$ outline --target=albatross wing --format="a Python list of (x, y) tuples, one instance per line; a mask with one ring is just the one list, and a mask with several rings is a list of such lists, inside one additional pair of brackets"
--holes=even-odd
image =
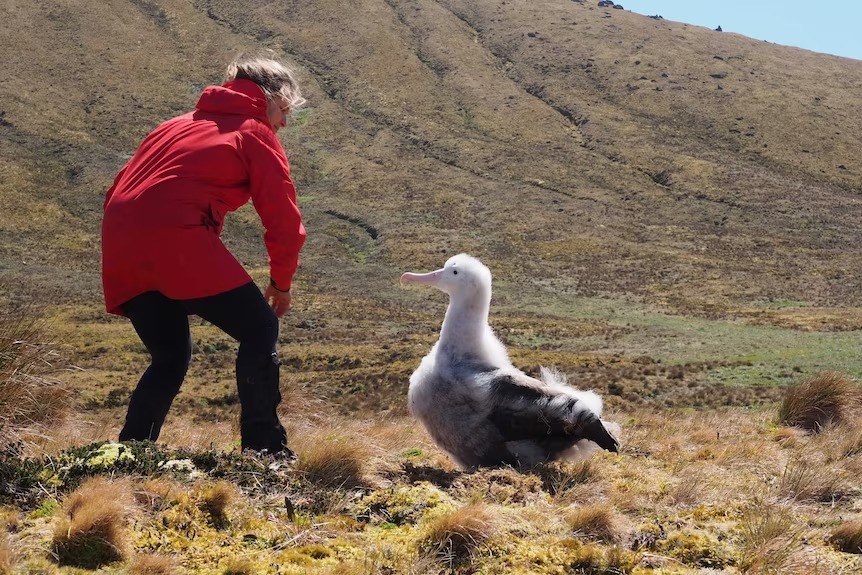
[(619, 442), (606, 428), (598, 416), (576, 394), (576, 390), (560, 386), (550, 386), (517, 370), (501, 370), (489, 383), (492, 406), (489, 418), (500, 431), (507, 442), (532, 441), (545, 452), (545, 459), (551, 459), (581, 439), (591, 440), (604, 449), (614, 452), (619, 451)]

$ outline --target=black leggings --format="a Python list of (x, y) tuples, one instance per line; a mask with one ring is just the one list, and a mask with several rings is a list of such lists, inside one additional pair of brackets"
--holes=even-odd
[(256, 285), (252, 282), (233, 290), (212, 296), (188, 300), (173, 300), (156, 291), (146, 292), (123, 304), (122, 309), (130, 319), (137, 333), (152, 357), (151, 365), (145, 371), (131, 397), (124, 427), (120, 433), (119, 440), (156, 440), (171, 404), (185, 377), (191, 357), (191, 341), (188, 316), (194, 314), (218, 327), (240, 343), (236, 364), (236, 376), (241, 409), (241, 437), (243, 449), (268, 450), (271, 454), (287, 448), (286, 433), (277, 416), (276, 409), (281, 400), (276, 346), (278, 334), (278, 320)]

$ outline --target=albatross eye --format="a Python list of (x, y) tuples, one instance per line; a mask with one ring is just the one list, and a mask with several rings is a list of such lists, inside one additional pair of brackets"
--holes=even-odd
[(453, 275), (458, 275), (458, 271), (457, 270), (453, 270)]

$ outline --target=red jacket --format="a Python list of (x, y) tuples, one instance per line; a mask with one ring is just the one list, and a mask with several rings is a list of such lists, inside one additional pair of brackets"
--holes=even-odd
[(103, 283), (107, 312), (123, 315), (118, 306), (146, 291), (159, 291), (173, 299), (189, 299), (218, 294), (252, 281), (250, 276), (219, 239), (226, 213), (237, 209), (251, 199), (265, 229), (264, 240), (268, 252), (271, 278), (279, 289), (288, 290), (297, 268), (299, 253), (306, 237), (286, 155), (266, 117), (267, 100), (261, 88), (249, 80), (239, 80), (205, 89), (194, 111), (167, 121), (150, 133), (116, 178), (105, 199), (102, 232)]

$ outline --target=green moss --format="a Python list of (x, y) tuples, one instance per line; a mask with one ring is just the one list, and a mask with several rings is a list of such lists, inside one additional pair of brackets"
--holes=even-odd
[(58, 501), (52, 497), (49, 497), (42, 502), (34, 511), (30, 513), (30, 518), (51, 517), (59, 506)]
[(740, 514), (739, 510), (732, 504), (723, 503), (721, 504), (702, 504), (693, 509), (690, 514), (693, 519), (698, 522), (721, 521), (738, 517)]
[(119, 463), (135, 461), (135, 457), (127, 446), (122, 444), (109, 441), (96, 449), (85, 461), (85, 465), (93, 469), (113, 467)]
[(322, 559), (327, 558), (333, 556), (333, 552), (329, 549), (321, 545), (309, 545), (297, 549), (297, 551), (305, 554), (314, 559)]
[(627, 575), (633, 572), (638, 562), (639, 555), (615, 546), (608, 547), (572, 539), (538, 541), (540, 540), (525, 539), (517, 541), (514, 547), (501, 554), (501, 560), (489, 568), (488, 572), (510, 575), (567, 575), (571, 574), (584, 575)]
[(721, 568), (735, 564), (732, 556), (723, 544), (702, 533), (689, 531), (673, 532), (665, 539), (659, 542), (657, 546), (658, 551), (676, 559), (687, 565), (698, 567), (713, 568)]
[(388, 524), (398, 526), (406, 524), (415, 524), (427, 511), (436, 507), (442, 502), (450, 502), (451, 498), (430, 483), (423, 481), (411, 486), (398, 486), (391, 488), (372, 492), (361, 501), (357, 510), (357, 520), (373, 523)]

